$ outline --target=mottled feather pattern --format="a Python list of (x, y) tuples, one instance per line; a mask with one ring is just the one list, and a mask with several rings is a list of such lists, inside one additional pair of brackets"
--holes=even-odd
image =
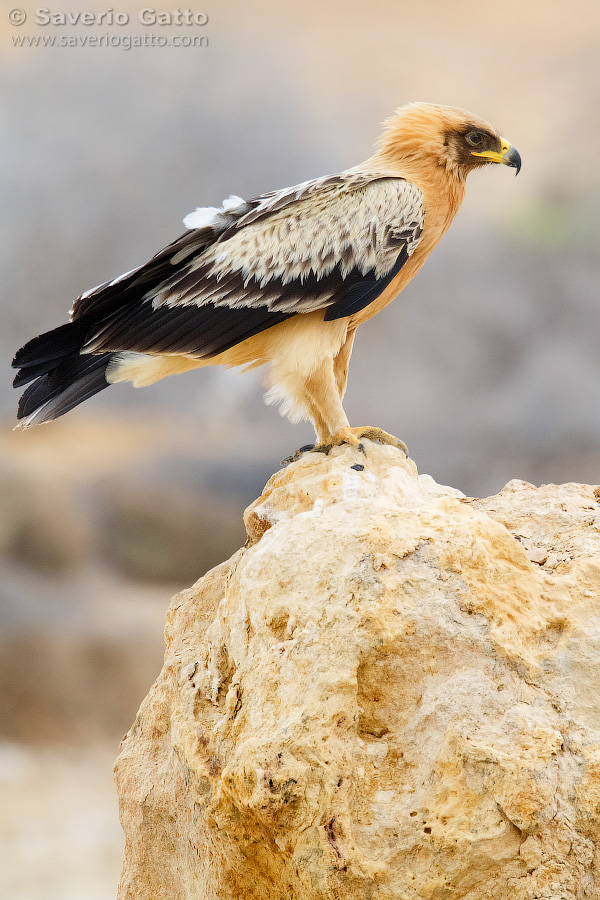
[[(179, 353), (199, 359), (214, 356), (293, 315), (328, 308), (327, 319), (334, 319), (359, 311), (383, 290), (417, 246), (424, 220), (421, 191), (403, 179), (351, 172), (319, 179), (237, 205), (229, 210), (195, 211), (204, 228), (190, 231), (149, 263), (165, 275), (144, 291), (148, 273), (137, 269), (124, 284), (131, 297), (91, 331), (84, 345), (84, 352), (129, 351)], [(188, 250), (198, 241), (198, 251)], [(170, 274), (168, 263), (176, 270)]]
[[(343, 280), (354, 270), (361, 274), (373, 271), (377, 279), (384, 277), (396, 263), (400, 248), (400, 235), (405, 237), (408, 255), (414, 251), (424, 223), (422, 195), (418, 188), (402, 179), (352, 173), (319, 179), (250, 202), (254, 208), (226, 230), (208, 247), (177, 273), (146, 295), (154, 307), (212, 303), (237, 307), (264, 305), (288, 312), (306, 312), (326, 306), (334, 294), (326, 288), (327, 276), (337, 267)], [(279, 294), (264, 290), (269, 284), (285, 286), (296, 281), (298, 289), (284, 302)], [(315, 282), (323, 281), (323, 292), (300, 290), (312, 275)]]

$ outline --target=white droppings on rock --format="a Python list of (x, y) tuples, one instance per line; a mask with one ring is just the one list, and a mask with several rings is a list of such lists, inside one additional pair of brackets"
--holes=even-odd
[(323, 511), (324, 506), (324, 502), (321, 498), (317, 498), (314, 502), (313, 506), (312, 511), (316, 516), (320, 516)]

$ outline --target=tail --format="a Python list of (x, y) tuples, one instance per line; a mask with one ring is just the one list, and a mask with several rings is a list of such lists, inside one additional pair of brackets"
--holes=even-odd
[(83, 318), (62, 326), (33, 339), (18, 351), (12, 364), (19, 369), (13, 383), (16, 388), (32, 382), (20, 398), (17, 416), (22, 427), (29, 427), (56, 419), (109, 385), (106, 379), (106, 370), (114, 353), (90, 354), (80, 354), (91, 324)]

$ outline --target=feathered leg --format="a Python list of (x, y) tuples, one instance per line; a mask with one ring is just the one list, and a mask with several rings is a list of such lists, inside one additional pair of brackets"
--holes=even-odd
[[(360, 428), (346, 428), (335, 438), (344, 436), (342, 441), (334, 440), (332, 445), (346, 441), (357, 446), (363, 446), (359, 444), (360, 438), (365, 437), (372, 440), (398, 447), (408, 456), (408, 451), (405, 443), (379, 428), (367, 426)], [(334, 373), (340, 398), (343, 398), (346, 388), (349, 364), (356, 332), (356, 329), (349, 329), (344, 343), (334, 361)]]
[(335, 379), (340, 398), (342, 400), (345, 393), (348, 375), (349, 364), (356, 332), (356, 329), (349, 329), (346, 338), (333, 362)]
[(334, 436), (350, 425), (342, 406), (341, 399), (334, 371), (334, 360), (330, 357), (324, 360), (315, 372), (306, 379), (303, 386), (303, 402), (308, 410), (315, 429), (318, 442), (322, 443), (330, 440)]
[(354, 335), (345, 343), (336, 360), (327, 358), (311, 376), (307, 378), (303, 386), (303, 402), (309, 412), (315, 428), (318, 443), (313, 449), (319, 452), (327, 452), (334, 446), (348, 443), (360, 450), (365, 450), (360, 440), (364, 437), (400, 448), (407, 454), (406, 445), (394, 436), (376, 427), (351, 428), (341, 403), (341, 395), (345, 388), (348, 365)]
[[(303, 447), (283, 463), (297, 459), (306, 451), (313, 449), (320, 452), (327, 452), (334, 446), (347, 443), (362, 451), (361, 437), (388, 444), (407, 452), (404, 442), (376, 427), (351, 428), (342, 405), (348, 374), (348, 370), (356, 329), (352, 328), (339, 337), (339, 341), (333, 355), (323, 355), (318, 359), (313, 355), (314, 367), (306, 367), (302, 373), (299, 366), (291, 367), (290, 362), (299, 359), (305, 362), (315, 352), (316, 338), (312, 331), (306, 335), (300, 334), (303, 340), (294, 353), (289, 350), (282, 358), (286, 364), (279, 363), (271, 372), (271, 399), (278, 400), (286, 394), (292, 407), (307, 412), (315, 428), (317, 445)], [(308, 316), (306, 321), (296, 325), (297, 330), (308, 323)], [(329, 347), (335, 343), (334, 334), (329, 341)], [(291, 325), (285, 330), (291, 334)], [(279, 385), (285, 388), (280, 392)], [(328, 327), (334, 323), (325, 323)], [(317, 337), (323, 334), (319, 331)]]

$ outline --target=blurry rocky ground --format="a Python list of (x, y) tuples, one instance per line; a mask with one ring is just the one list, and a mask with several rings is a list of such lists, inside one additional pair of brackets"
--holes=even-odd
[[(516, 144), (524, 160), (520, 177), (498, 167), (472, 177), (464, 207), (449, 233), (402, 299), (360, 330), (345, 405), (353, 423), (374, 422), (404, 438), (420, 470), (471, 495), (493, 494), (511, 477), (535, 482), (598, 482), (600, 435), (599, 287), (600, 177), (597, 164), (600, 8), (594, 0), (574, 0), (567, 9), (557, 0), (505, 0), (500, 9), (468, 0), (369, 3), (261, 0), (201, 4), (209, 16), (206, 48), (12, 48), (14, 34), (48, 35), (51, 31), (30, 24), (14, 29), (0, 3), (0, 129), (3, 151), (0, 209), (1, 318), (0, 453), (0, 894), (17, 900), (114, 896), (121, 847), (109, 762), (161, 663), (163, 614), (172, 593), (230, 554), (243, 538), (241, 514), (285, 455), (311, 438), (309, 426), (290, 426), (262, 403), (260, 376), (211, 371), (190, 374), (141, 391), (118, 385), (57, 423), (24, 433), (11, 431), (16, 399), (10, 387), (9, 362), (16, 348), (33, 335), (63, 322), (72, 300), (85, 289), (144, 261), (182, 230), (181, 218), (197, 205), (214, 205), (230, 193), (249, 196), (354, 164), (369, 155), (379, 122), (401, 103), (418, 99), (464, 106), (492, 121)], [(95, 28), (94, 34), (139, 34), (138, 6), (127, 0), (112, 7), (130, 11), (131, 25)], [(91, 34), (90, 29), (52, 29), (52, 35)], [(184, 29), (154, 27), (153, 33), (171, 37)], [(84, 9), (106, 9), (98, 0)]]

